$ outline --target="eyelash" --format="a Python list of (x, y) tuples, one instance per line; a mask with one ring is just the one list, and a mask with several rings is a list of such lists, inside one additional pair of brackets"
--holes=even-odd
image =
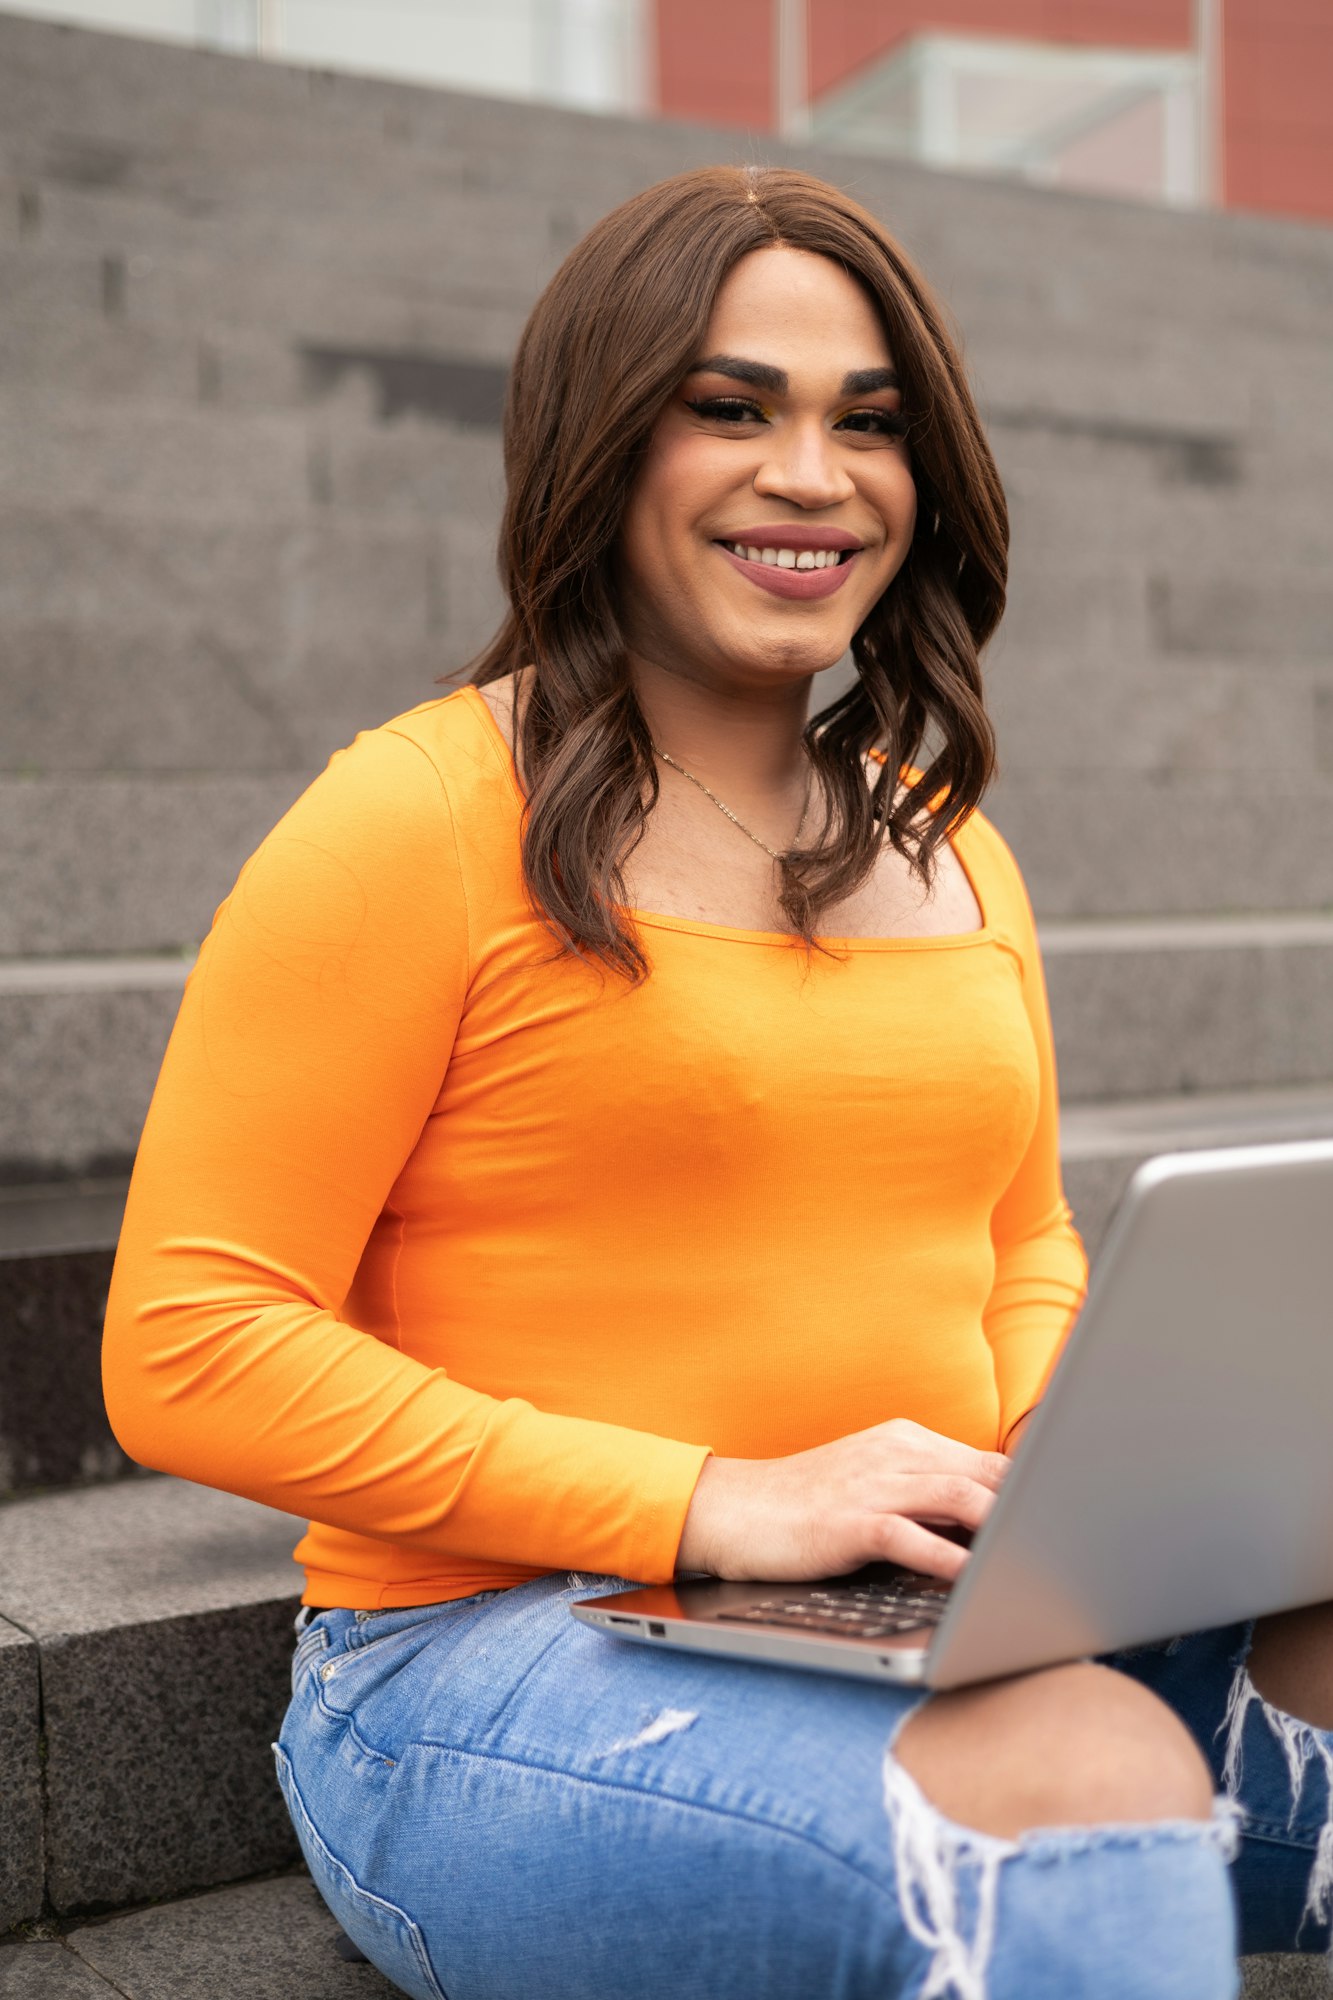
[[(687, 407), (702, 417), (725, 422), (754, 419), (765, 420), (766, 414), (758, 405), (741, 398), (722, 397), (687, 401)], [(874, 431), (860, 433), (902, 437), (907, 433), (909, 421), (905, 413), (865, 409), (848, 413), (848, 417), (867, 417), (874, 420)]]

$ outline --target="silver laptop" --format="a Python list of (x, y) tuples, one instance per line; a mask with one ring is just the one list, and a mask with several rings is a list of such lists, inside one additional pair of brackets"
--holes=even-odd
[(733, 1583), (701, 1578), (574, 1602), (575, 1617), (627, 1639), (784, 1665), (949, 1688), (1333, 1598), (1333, 1139), (1163, 1155), (1139, 1167), (1120, 1202), (1082, 1312), (1010, 1473), (953, 1587), (885, 1564), (817, 1584)]

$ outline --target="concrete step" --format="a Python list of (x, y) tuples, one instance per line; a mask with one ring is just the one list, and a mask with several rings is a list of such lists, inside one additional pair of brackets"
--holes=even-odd
[(155, 960), (12, 961), (0, 968), (0, 1043), (8, 1058), (0, 1070), (0, 1125), (6, 1149), (0, 1172), (9, 1184), (74, 1177), (98, 1177), (129, 1169), (191, 961), (179, 955)]
[[(107, 1917), (97, 1922), (42, 1926), (40, 1935), (0, 1942), (0, 2000), (195, 2000), (385, 2000), (402, 1992), (368, 1963), (344, 1960), (338, 1949), (342, 1933), (303, 1867), (278, 1875)], [(1313, 1957), (1273, 1956), (1242, 1959), (1242, 2000), (1326, 2000), (1330, 1982), (1322, 1960)]]
[[(427, 644), (405, 643), (385, 660), (368, 648), (331, 676), (322, 704), (303, 706), (274, 676), (225, 679), (196, 708), (189, 678), (154, 644), (138, 662), (125, 654), (126, 680), (147, 693), (151, 666), (160, 666), (158, 719), (106, 723), (106, 740), (147, 763), (154, 735), (198, 753), (198, 733), (210, 717), (218, 726), (219, 762), (262, 750), (267, 769), (228, 771), (197, 764), (178, 770), (54, 771), (0, 776), (0, 958), (171, 950), (199, 943), (243, 862), (337, 748), (399, 710), (449, 692), (431, 677), (462, 664), (464, 650), (434, 656)], [(1333, 905), (1328, 856), (1333, 850), (1333, 779), (1294, 788), (1283, 800), (1284, 838), (1272, 846), (1257, 839), (1249, 813), (1239, 807), (1235, 773), (1088, 772), (1042, 777), (1025, 772), (999, 786), (987, 808), (1016, 851), (1037, 911), (1045, 919), (1195, 915), (1210, 912), (1291, 913)], [(57, 740), (58, 722), (45, 695), (28, 728), (31, 742)], [(88, 651), (68, 682), (93, 694), (100, 668)]]
[(1205, 1091), (1333, 1082), (1333, 913), (1298, 913), (1045, 923), (1040, 929), (1064, 1102)]
[[(290, 1556), (305, 1524), (229, 1494), (153, 1474), (91, 1489), (10, 1500), (0, 1512), (0, 1755), (0, 1796), (20, 1800), (22, 1812), (0, 1814), (0, 1881), (8, 1884), (0, 1929), (43, 1915), (102, 1910), (243, 1877), (289, 1863), (298, 1850), (273, 1774), (270, 1746), (286, 1706), (300, 1575)], [(32, 1826), (34, 1795), (40, 1803), (40, 1826)], [(31, 1697), (40, 1679), (40, 1721)]]
[(107, 1420), (101, 1390), (100, 1349), (108, 1286), (127, 1183), (121, 1178), (0, 1188), (0, 1502), (26, 1490), (141, 1476), (141, 1469), (119, 1448)]
[(37, 1935), (0, 1942), (0, 2000), (162, 2000), (385, 2000), (402, 1992), (368, 1963), (345, 1960), (337, 1950), (342, 1933), (302, 1865), (277, 1875), (88, 1922), (36, 1925)]
[(1136, 1165), (1159, 1153), (1317, 1138), (1333, 1138), (1333, 1084), (1300, 1088), (1227, 1092), (1064, 1107), (1061, 1118), (1061, 1149), (1064, 1184), (1079, 1230), (1092, 1257), (1097, 1255), (1113, 1208)]
[[(0, 951), (6, 992), (15, 993), (18, 965), (30, 965), (33, 992), (54, 976), (42, 967), (49, 955), (194, 952), (210, 928), (216, 908), (235, 883), (240, 867), (321, 768), (317, 766), (249, 775), (100, 776), (93, 778), (0, 778)], [(151, 984), (151, 967), (140, 980), (123, 971), (107, 977), (122, 988)], [(78, 981), (78, 965), (72, 963), (67, 985)]]
[[(1014, 847), (1037, 912), (1050, 919), (1327, 909), (1333, 901), (1328, 858), (1333, 851), (1333, 781), (1324, 776), (1280, 790), (1280, 806), (1260, 805), (1254, 787), (1226, 770), (1115, 770), (1098, 763), (1099, 746), (1091, 741), (1061, 768), (1004, 770), (985, 808)], [(1257, 814), (1281, 813), (1282, 837), (1276, 841), (1260, 837)], [(1316, 718), (1324, 742), (1322, 709)]]
[(38, 1647), (28, 1634), (0, 1618), (0, 1794), (5, 1806), (0, 1818), (0, 1934), (18, 1920), (35, 1917), (42, 1908), (44, 1881), (44, 1812), (40, 1753), (42, 1718)]
[[(0, 1257), (0, 1501), (26, 1489), (98, 1481), (133, 1475), (137, 1469), (115, 1441), (105, 1416), (100, 1383), (100, 1343), (113, 1258), (110, 1248)], [(0, 1197), (0, 1227), (10, 1205)]]
[[(1075, 775), (1081, 753), (1103, 784), (1123, 774), (1169, 789), (1209, 779), (1237, 788), (1258, 782), (1333, 792), (1333, 635), (1322, 657), (1303, 659), (1291, 615), (1284, 631), (1291, 650), (1282, 658), (1283, 635), (1274, 627), (1274, 652), (1259, 673), (1252, 657), (1203, 646), (1170, 654), (1158, 644), (1123, 653), (1110, 672), (1102, 656), (1085, 647), (1077, 670), (1065, 652), (1011, 639), (1002, 664), (990, 672), (990, 704), (999, 739), (1004, 772), (1020, 791), (1031, 780), (1040, 783), (1057, 766)], [(1184, 588), (1178, 576), (1162, 589), (1174, 601)], [(1097, 593), (1086, 592), (1083, 616), (1091, 616)], [(1180, 839), (1194, 839), (1194, 827), (1181, 828)]]
[[(1064, 1102), (1071, 1103), (1239, 1089), (1268, 1089), (1333, 1081), (1333, 914), (1300, 911), (1240, 916), (1044, 923), (1042, 937)], [(11, 1182), (111, 1173), (130, 1163), (196, 945), (174, 953), (0, 960), (0, 1041), (12, 1058), (0, 1075), (0, 1129), (7, 1135), (3, 1177)], [(164, 930), (173, 920), (202, 936), (260, 832), (243, 825), (210, 856), (201, 851), (212, 796), (224, 808), (235, 805), (241, 781), (216, 781), (211, 785), (140, 781), (159, 809), (157, 836), (176, 826), (203, 879), (196, 881), (178, 848), (172, 873), (139, 862), (137, 891), (143, 918)], [(115, 929), (114, 918), (90, 900), (84, 906), (87, 922)], [(245, 780), (247, 802), (263, 811), (264, 789)], [(97, 781), (95, 793), (129, 791), (132, 782)]]
[[(213, 522), (74, 507), (65, 514), (20, 504), (0, 507), (0, 618), (11, 650), (11, 714), (0, 769), (28, 774), (168, 772), (216, 774), (318, 766), (354, 734), (435, 693), (437, 675), (461, 666), (493, 632), (499, 613), (493, 522), (496, 481), (492, 443), (417, 425), (310, 436), (312, 475), (338, 493), (338, 505), (259, 523), (230, 518)], [(98, 729), (73, 729), (50, 692), (54, 684), (97, 708)]]
[(0, 1501), (26, 1490), (141, 1475), (141, 1469), (123, 1452), (110, 1431), (101, 1394), (100, 1349), (106, 1299), (127, 1184), (123, 1178), (0, 1188)]

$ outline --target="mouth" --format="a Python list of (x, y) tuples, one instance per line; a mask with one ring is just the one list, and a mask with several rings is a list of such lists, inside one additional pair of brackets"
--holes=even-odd
[(843, 585), (862, 547), (843, 531), (793, 528), (780, 537), (766, 534), (762, 540), (719, 540), (713, 544), (750, 582), (776, 596), (824, 599)]
[(718, 544), (739, 559), (772, 567), (803, 572), (841, 566), (857, 552), (855, 548), (823, 547), (795, 547), (778, 544), (762, 545), (736, 541)]

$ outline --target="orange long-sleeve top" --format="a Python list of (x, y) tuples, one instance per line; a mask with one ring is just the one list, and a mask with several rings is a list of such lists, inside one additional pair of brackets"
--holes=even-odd
[(141, 1138), (111, 1284), (103, 1347), (104, 1392), (115, 1436), (142, 1464), (239, 1493), (309, 1520), (295, 1551), (310, 1605), (372, 1608), (438, 1601), (568, 1568), (668, 1580), (693, 1489), (706, 1455), (779, 1457), (899, 1415), (992, 1449), (1035, 1402), (1083, 1296), (1087, 1266), (1061, 1190), (1052, 1041), (1033, 919), (1017, 867), (996, 830), (976, 812), (953, 840), (984, 916), (980, 931), (951, 937), (847, 940), (810, 960), (785, 936), (638, 912), (651, 975), (640, 985), (556, 950), (527, 901), (519, 863), (521, 792), (508, 745), (476, 689), (466, 688), (356, 736), (246, 861), (192, 967)]

